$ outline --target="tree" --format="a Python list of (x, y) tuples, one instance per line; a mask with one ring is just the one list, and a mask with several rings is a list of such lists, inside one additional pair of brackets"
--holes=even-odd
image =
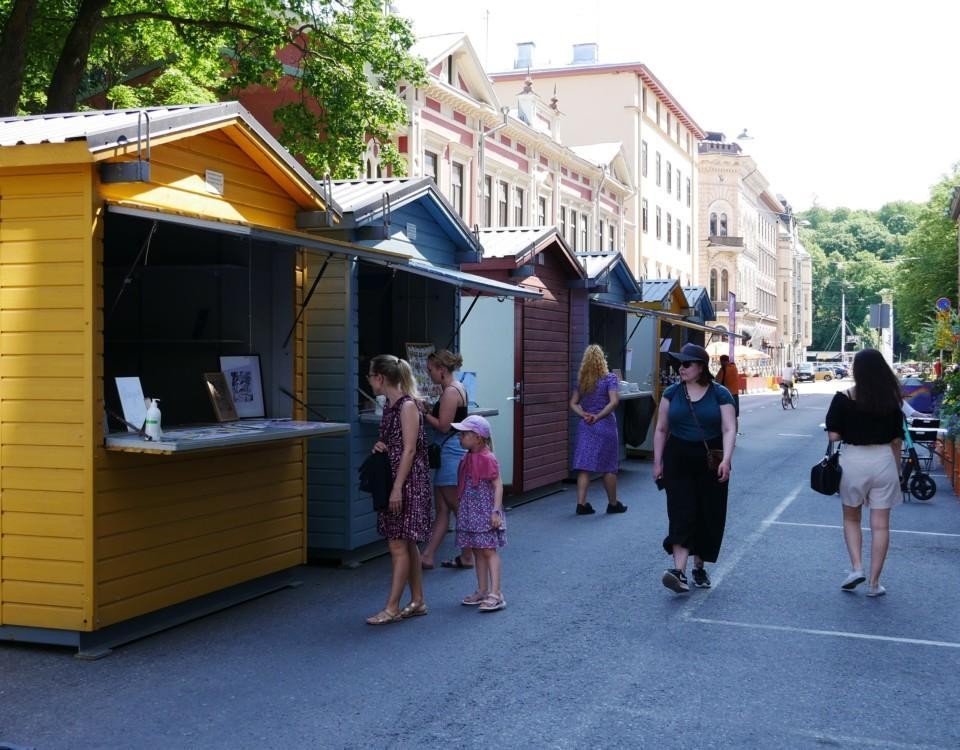
[(61, 0), (0, 0), (0, 71), (0, 115), (70, 111), (92, 95), (102, 96), (109, 105), (140, 106), (210, 102), (252, 86), (276, 87), (281, 81), (293, 94), (274, 116), (284, 128), (280, 140), (316, 174), (355, 177), (369, 137), (381, 142), (381, 160), (400, 174), (403, 161), (387, 139), (405, 123), (406, 111), (398, 92), (401, 82), (416, 86), (426, 80), (422, 62), (409, 54), (414, 38), (409, 21), (383, 12), (381, 0)]

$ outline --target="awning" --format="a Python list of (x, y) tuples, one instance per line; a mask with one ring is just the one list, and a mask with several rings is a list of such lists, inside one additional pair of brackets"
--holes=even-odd
[(679, 326), (710, 333), (716, 335), (740, 337), (739, 335), (733, 334), (724, 328), (716, 326), (709, 326), (688, 320), (674, 313), (638, 307), (627, 303), (621, 303), (591, 298), (589, 303), (635, 314), (641, 317), (648, 316), (658, 318)]
[(306, 248), (383, 263), (393, 261), (404, 262), (410, 257), (395, 252), (375, 250), (336, 240), (325, 239), (312, 235), (290, 230), (284, 230), (252, 224), (236, 223), (181, 214), (170, 213), (155, 209), (108, 203), (107, 210), (111, 214), (128, 216), (209, 231), (229, 234), (254, 240)]
[(530, 299), (542, 299), (542, 293), (538, 290), (518, 286), (497, 281), (451, 268), (437, 266), (417, 260), (412, 259), (404, 263), (388, 264), (393, 268), (429, 278), (453, 285), (459, 288), (492, 294), (499, 296)]

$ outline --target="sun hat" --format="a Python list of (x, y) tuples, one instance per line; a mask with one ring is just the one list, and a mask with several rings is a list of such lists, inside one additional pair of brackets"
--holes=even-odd
[(451, 424), (452, 428), (459, 431), (471, 431), (479, 435), (484, 438), (490, 438), (491, 430), (489, 423), (483, 416), (477, 415), (470, 415), (461, 422), (455, 422)]
[(681, 362), (698, 361), (708, 365), (710, 357), (707, 351), (703, 347), (690, 343), (682, 345), (680, 352), (670, 352), (670, 356)]

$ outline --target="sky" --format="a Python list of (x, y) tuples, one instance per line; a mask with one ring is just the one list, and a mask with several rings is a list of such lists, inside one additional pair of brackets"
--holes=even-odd
[[(778, 3), (755, 0), (652, 2), (645, 0), (393, 0), (400, 14), (413, 19), (417, 35), (466, 31), (489, 73), (512, 69), (517, 42), (534, 41), (535, 67), (570, 64), (573, 43), (598, 42), (600, 63), (643, 62), (703, 130), (723, 131), (731, 141), (746, 128), (752, 139), (738, 142), (756, 161), (775, 192), (783, 194), (797, 210), (817, 206), (875, 210), (890, 200), (927, 201), (932, 188), (960, 158), (960, 63), (955, 53), (960, 25), (960, 4), (951, 0), (783, 0)], [(562, 89), (557, 93), (563, 110)]]

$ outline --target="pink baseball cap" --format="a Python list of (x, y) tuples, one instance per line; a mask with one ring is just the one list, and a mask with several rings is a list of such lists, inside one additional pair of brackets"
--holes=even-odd
[(489, 438), (491, 433), (489, 422), (483, 416), (477, 415), (470, 415), (461, 422), (451, 424), (452, 428), (459, 431), (472, 431), (484, 438)]

